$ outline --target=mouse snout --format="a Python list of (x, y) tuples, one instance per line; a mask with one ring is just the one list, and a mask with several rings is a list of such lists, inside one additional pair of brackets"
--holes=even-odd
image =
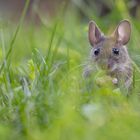
[(108, 70), (109, 68), (110, 70), (113, 65), (113, 62), (109, 60), (107, 66)]
[(116, 68), (115, 62), (111, 59), (109, 59), (108, 62), (107, 66), (108, 70), (112, 70), (111, 71), (115, 69), (113, 68)]

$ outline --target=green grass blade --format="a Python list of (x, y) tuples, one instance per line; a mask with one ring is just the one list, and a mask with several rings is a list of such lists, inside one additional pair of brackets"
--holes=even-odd
[(23, 11), (21, 15), (21, 18), (19, 24), (17, 26), (16, 30), (10, 43), (10, 46), (5, 58), (0, 68), (0, 73), (1, 73), (4, 67), (5, 63), (5, 61), (7, 61), (13, 49), (13, 46), (17, 36), (21, 27), (27, 12), (30, 1), (31, 0), (26, 0), (26, 1)]

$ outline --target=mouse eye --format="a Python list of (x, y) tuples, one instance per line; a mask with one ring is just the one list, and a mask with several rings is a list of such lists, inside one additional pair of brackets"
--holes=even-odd
[(119, 55), (119, 49), (115, 48), (112, 49), (113, 54), (118, 55)]
[(100, 49), (98, 48), (94, 50), (94, 55), (96, 56), (100, 53)]

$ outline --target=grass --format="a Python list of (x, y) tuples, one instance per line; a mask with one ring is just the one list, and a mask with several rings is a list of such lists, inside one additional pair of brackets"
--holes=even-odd
[[(0, 46), (0, 60), (1, 64), (0, 77), (0, 139), (8, 139), (46, 140), (44, 139), (53, 140), (97, 140), (106, 140), (110, 139), (119, 140), (123, 139), (132, 140), (136, 140), (140, 138), (140, 102), (139, 95), (140, 75), (139, 71), (140, 63), (140, 50), (139, 46), (140, 26), (138, 26), (139, 21), (131, 17), (127, 17), (131, 20), (132, 26), (132, 38), (128, 46), (129, 51), (134, 63), (134, 86), (133, 93), (128, 99), (119, 89), (115, 89), (109, 84), (99, 87), (97, 85), (83, 79), (82, 76), (84, 65), (88, 59), (90, 48), (87, 37), (87, 31), (88, 21), (81, 22), (75, 8), (71, 7), (72, 11), (68, 11), (62, 16), (58, 15), (58, 16), (46, 23), (43, 19), (39, 28), (32, 23), (28, 24), (23, 22), (23, 20), (29, 0), (27, 2), (21, 20), (18, 26), (14, 25), (11, 23), (7, 24), (3, 23), (1, 28), (0, 37), (1, 41)], [(85, 13), (89, 19), (96, 19), (100, 27), (107, 33), (115, 27), (119, 21), (125, 18), (129, 15), (127, 11), (119, 17), (118, 16), (122, 11), (121, 0), (116, 7), (108, 17), (101, 19), (95, 15), (92, 16), (90, 9)], [(92, 79), (94, 83), (101, 74), (103, 73), (99, 72), (93, 74)]]

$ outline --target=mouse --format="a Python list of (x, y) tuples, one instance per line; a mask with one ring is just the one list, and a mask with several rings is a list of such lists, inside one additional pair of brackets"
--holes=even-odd
[(84, 77), (89, 77), (91, 73), (93, 73), (96, 67), (96, 70), (98, 70), (97, 68), (99, 68), (106, 71), (106, 74), (112, 78), (112, 82), (114, 85), (121, 86), (128, 90), (132, 87), (133, 77), (133, 70), (132, 61), (128, 52), (127, 45), (130, 39), (131, 35), (131, 24), (129, 20), (126, 19), (119, 22), (119, 23), (112, 34), (110, 35), (104, 35), (104, 34), (98, 26), (93, 20), (89, 22), (88, 31), (88, 39), (91, 46), (90, 55), (90, 62), (89, 60), (90, 66), (86, 66), (83, 73)]

